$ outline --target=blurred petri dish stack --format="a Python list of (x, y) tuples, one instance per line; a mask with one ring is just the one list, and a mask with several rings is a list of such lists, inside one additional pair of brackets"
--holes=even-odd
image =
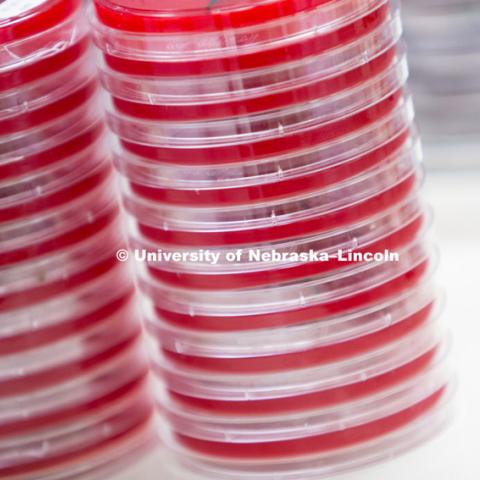
[(466, 0), (429, 0), (415, 1), (405, 0), (402, 4), (405, 27), (405, 35), (408, 45), (411, 70), (411, 83), (414, 95), (418, 121), (425, 144), (427, 165), (433, 167), (478, 167), (480, 160), (480, 129), (478, 119), (480, 108), (480, 6), (478, 2)]
[(115, 163), (121, 174), (124, 205), (128, 215), (130, 245), (135, 255), (156, 379), (155, 400), (163, 416), (158, 429), (176, 459), (171, 475), (191, 472), (209, 479), (314, 479), (391, 457), (430, 438), (448, 422), (453, 388), (448, 360), (449, 342), (438, 319), (441, 303), (434, 280), (436, 256), (426, 237), (432, 215), (419, 197), (422, 180), (421, 155), (410, 96), (406, 88), (407, 72), (398, 6), (385, 0), (265, 0), (180, 0), (171, 5), (145, 0), (96, 0), (90, 16), (99, 53), (100, 77), (109, 94), (108, 119), (116, 138)]
[(132, 459), (153, 442), (153, 403), (147, 384), (148, 363), (141, 345), (140, 322), (129, 268), (116, 260), (116, 251), (125, 244), (120, 226), (118, 201), (112, 182), (113, 169), (98, 103), (98, 88), (89, 48), (88, 24), (79, 0), (7, 0), (0, 3), (0, 388), (0, 479), (47, 479), (81, 478), (93, 470), (111, 468), (115, 460)]

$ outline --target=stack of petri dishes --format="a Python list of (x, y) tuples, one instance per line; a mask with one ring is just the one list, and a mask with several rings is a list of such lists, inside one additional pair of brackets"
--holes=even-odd
[(95, 468), (111, 468), (113, 461), (141, 451), (152, 442), (154, 402), (148, 392), (148, 363), (141, 348), (140, 323), (130, 271), (116, 260), (115, 252), (125, 244), (120, 227), (118, 199), (112, 182), (113, 167), (105, 140), (105, 130), (98, 106), (98, 87), (89, 47), (88, 25), (79, 0), (7, 0), (0, 3), (0, 410), (0, 477), (9, 479), (78, 478)]
[(480, 6), (477, 2), (469, 0), (429, 0), (415, 1), (407, 0), (402, 3), (411, 70), (411, 82), (415, 100), (419, 124), (427, 151), (428, 166), (436, 167), (470, 167), (479, 165), (480, 131), (478, 116), (480, 109)]
[(317, 477), (388, 458), (430, 437), (448, 421), (452, 387), (448, 364), (448, 341), (438, 320), (440, 302), (433, 278), (435, 255), (425, 237), (432, 217), (418, 195), (422, 180), (421, 157), (410, 97), (405, 88), (407, 71), (397, 6), (385, 0), (180, 0), (169, 5), (147, 0), (96, 0), (91, 16), (100, 56), (101, 79), (109, 95), (108, 118), (116, 137), (115, 162), (121, 174), (124, 203), (129, 217), (130, 243), (138, 263), (138, 280), (145, 298), (145, 320), (151, 342), (154, 369), (157, 374), (156, 402), (164, 416), (159, 428), (165, 442), (175, 454), (180, 473), (184, 467), (210, 479), (291, 479)]

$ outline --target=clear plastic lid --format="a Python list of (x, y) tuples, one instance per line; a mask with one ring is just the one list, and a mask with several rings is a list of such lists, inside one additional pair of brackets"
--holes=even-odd
[[(376, 103), (367, 108), (342, 119), (325, 123), (308, 128), (303, 128), (289, 134), (282, 127), (277, 125), (270, 131), (265, 131), (257, 138), (247, 135), (235, 135), (235, 143), (220, 143), (207, 137), (209, 144), (198, 145), (194, 143), (187, 145), (184, 139), (176, 145), (158, 143), (154, 145), (143, 144), (136, 139), (128, 140), (120, 137), (121, 146), (129, 152), (153, 161), (174, 164), (195, 165), (231, 164), (241, 162), (253, 162), (315, 148), (323, 148), (323, 146), (371, 125), (392, 112), (398, 106), (409, 102), (409, 97), (405, 95), (404, 89), (399, 89), (383, 99), (377, 99)], [(267, 137), (262, 139), (266, 133)], [(171, 143), (172, 139), (167, 140)]]
[[(65, 363), (64, 365), (27, 374), (21, 379), (7, 379), (2, 381), (2, 388), (9, 390), (11, 402), (22, 395), (33, 394), (38, 391), (56, 387), (67, 381), (78, 379), (82, 380), (87, 374), (104, 365), (117, 356), (121, 348), (126, 349), (134, 339), (130, 338), (120, 344), (107, 347), (101, 352), (94, 356), (86, 357), (77, 362)], [(14, 446), (48, 436), (44, 425), (38, 425), (43, 428), (30, 428), (35, 425), (35, 421), (42, 422), (43, 417), (30, 417), (31, 423), (26, 425), (20, 421), (20, 425), (11, 424), (7, 427), (12, 430), (10, 434), (2, 428), (2, 437), (0, 437), (0, 448)], [(77, 421), (81, 423), (82, 418), (79, 416), (76, 420), (71, 418), (68, 426), (60, 424), (56, 428), (53, 420), (49, 426), (54, 434), (58, 431), (66, 430)], [(95, 402), (102, 399), (92, 399), (92, 411), (95, 406)], [(65, 413), (58, 411), (60, 421), (60, 413)], [(87, 415), (86, 420), (90, 420)], [(28, 386), (24, 385), (28, 382)]]
[[(43, 461), (40, 459), (35, 462), (31, 461), (7, 472), (10, 478), (17, 480), (63, 480), (67, 476), (94, 479), (123, 471), (125, 467), (134, 462), (153, 449), (157, 444), (157, 439), (154, 430), (154, 416), (151, 416), (126, 432), (121, 432), (116, 436), (103, 443), (99, 443), (93, 448), (88, 448), (75, 451), (58, 458), (47, 458)], [(103, 428), (109, 428), (103, 424)]]
[[(0, 331), (0, 354), (6, 358), (11, 355), (15, 355), (21, 352), (39, 351), (47, 345), (63, 342), (70, 338), (81, 337), (86, 332), (93, 331), (97, 325), (101, 326), (108, 318), (112, 318), (127, 307), (132, 301), (134, 291), (132, 282), (128, 283), (128, 268), (122, 272), (119, 268), (114, 274), (125, 277), (125, 285), (111, 284), (112, 291), (108, 297), (105, 293), (105, 288), (98, 279), (94, 282), (97, 289), (101, 290), (105, 297), (103, 300), (93, 294), (92, 289), (88, 292), (77, 292), (77, 306), (71, 301), (72, 312), (62, 313), (58, 311), (54, 312), (42, 322), (31, 318), (25, 320), (25, 311), (17, 312), (9, 317), (10, 323), (5, 322)], [(84, 300), (90, 298), (93, 304), (81, 304), (80, 299)], [(108, 273), (103, 279), (111, 280), (112, 273)], [(44, 305), (36, 306), (36, 311), (43, 309)], [(64, 298), (64, 305), (68, 307), (68, 302)]]
[(50, 300), (34, 306), (26, 305), (24, 309), (19, 309), (13, 314), (9, 312), (0, 312), (0, 351), (2, 355), (38, 348), (48, 343), (58, 341), (70, 336), (77, 335), (90, 328), (98, 322), (123, 308), (130, 302), (133, 295), (133, 282), (130, 269), (120, 264), (88, 283)]
[[(279, 30), (267, 28), (266, 42), (257, 36), (252, 45), (243, 45), (244, 41), (235, 39), (236, 34), (242, 36), (241, 32), (232, 30), (229, 41), (213, 48), (203, 48), (201, 39), (197, 36), (191, 37), (183, 35), (175, 37), (175, 45), (172, 53), (163, 44), (158, 47), (163, 50), (160, 56), (153, 54), (144, 41), (149, 39), (149, 35), (141, 34), (129, 41), (125, 48), (122, 41), (123, 31), (120, 35), (120, 42), (117, 41), (118, 31), (112, 29), (108, 30), (106, 36), (114, 38), (105, 45), (104, 36), (99, 41), (103, 50), (105, 61), (113, 70), (133, 75), (148, 76), (186, 76), (218, 74), (222, 72), (244, 71), (267, 67), (298, 60), (348, 44), (371, 32), (388, 18), (391, 12), (390, 5), (385, 2), (377, 2), (376, 7), (342, 24), (330, 26), (323, 29), (311, 22), (312, 17), (308, 15), (304, 17), (308, 25), (307, 31), (298, 35), (289, 35), (281, 26)], [(170, 44), (168, 37), (160, 34), (155, 40)], [(129, 51), (129, 44), (134, 46), (133, 56)], [(356, 10), (356, 7), (350, 7), (348, 14)], [(202, 51), (197, 50), (199, 40)], [(114, 56), (108, 51), (115, 51)], [(272, 32), (272, 38), (268, 38)], [(304, 23), (301, 19), (300, 24)]]
[(358, 87), (318, 100), (256, 115), (240, 116), (232, 119), (201, 122), (154, 122), (121, 114), (117, 111), (110, 109), (108, 115), (110, 125), (114, 132), (123, 139), (141, 144), (165, 146), (180, 148), (242, 144), (252, 141), (265, 140), (279, 136), (286, 136), (308, 129), (335, 127), (335, 122), (345, 121), (359, 112), (367, 110), (396, 92), (404, 85), (408, 75), (406, 62), (404, 58), (397, 60), (385, 71)]
[(44, 165), (40, 165), (35, 169), (24, 171), (20, 167), (15, 175), (4, 175), (0, 180), (0, 206), (7, 206), (11, 202), (21, 202), (23, 198), (22, 195), (27, 195), (40, 186), (39, 194), (48, 193), (50, 188), (55, 189), (65, 178), (65, 185), (71, 182), (71, 178), (76, 171), (79, 170), (79, 177), (83, 177), (85, 174), (94, 170), (103, 164), (108, 153), (105, 136), (97, 134), (77, 152), (63, 158), (60, 156), (54, 161)]
[(29, 304), (40, 302), (96, 278), (115, 266), (117, 261), (115, 255), (117, 250), (125, 245), (123, 236), (121, 232), (121, 222), (117, 221), (90, 238), (70, 247), (65, 248), (51, 255), (37, 258), (33, 261), (16, 264), (0, 269), (0, 275), (2, 286), (0, 300), (0, 311), (6, 311), (17, 309)]
[[(17, 280), (25, 280), (45, 282), (50, 276), (55, 277), (55, 271), (41, 273), (42, 269), (47, 269), (49, 265), (53, 268), (56, 264), (56, 275), (61, 269), (61, 259), (66, 262), (63, 266), (67, 269), (75, 265), (79, 266), (80, 259), (85, 255), (89, 246), (95, 249), (97, 255), (107, 255), (114, 246), (123, 245), (123, 231), (114, 232), (121, 227), (121, 222), (117, 213), (107, 222), (89, 236), (69, 245), (65, 245), (54, 251), (44, 255), (22, 261), (4, 265), (1, 268), (1, 274), (5, 281), (4, 285), (5, 291), (14, 286)], [(95, 261), (94, 256), (91, 252), (91, 262)], [(85, 256), (86, 266), (90, 263)], [(34, 273), (38, 268), (38, 276)], [(70, 259), (71, 263), (67, 260)]]
[[(427, 322), (423, 322), (412, 331), (381, 346), (346, 359), (329, 363), (282, 371), (253, 373), (209, 372), (191, 368), (170, 361), (158, 352), (153, 354), (154, 370), (162, 376), (168, 389), (183, 396), (225, 402), (242, 402), (249, 410), (249, 415), (258, 415), (261, 410), (256, 410), (249, 402), (263, 401), (301, 396), (323, 391), (330, 391), (354, 384), (360, 384), (414, 361), (433, 349), (439, 342), (442, 332), (435, 317), (431, 317)], [(272, 409), (269, 415), (280, 415), (279, 410)], [(300, 400), (296, 410), (306, 409)]]
[[(99, 318), (96, 324), (84, 329), (79, 329), (77, 333), (59, 340), (50, 342), (32, 349), (0, 356), (0, 384), (9, 385), (24, 381), (26, 391), (30, 385), (34, 388), (40, 382), (44, 384), (55, 383), (66, 376), (72, 378), (81, 370), (82, 366), (86, 366), (97, 360), (101, 361), (109, 352), (126, 344), (129, 339), (137, 335), (140, 330), (140, 323), (136, 315), (138, 305), (134, 301), (123, 308), (109, 316)], [(36, 331), (31, 331), (32, 342), (36, 335)]]
[[(176, 392), (172, 390), (168, 391), (169, 400), (183, 410), (189, 410), (194, 417), (198, 413), (199, 418), (222, 419), (232, 419), (241, 423), (242, 416), (246, 422), (257, 417), (261, 420), (275, 418), (280, 419), (296, 417), (306, 415), (310, 412), (325, 411), (337, 407), (342, 404), (353, 403), (384, 391), (390, 390), (401, 384), (409, 381), (422, 372), (431, 364), (438, 351), (438, 343), (422, 353), (416, 350), (411, 357), (397, 358), (401, 363), (391, 365), (387, 370), (378, 372), (374, 375), (335, 386), (324, 388), (313, 381), (311, 388), (306, 388), (292, 394), (282, 395), (277, 395), (271, 398), (267, 396), (261, 398), (251, 397), (242, 399), (230, 397), (203, 397)], [(300, 374), (307, 371), (306, 367), (296, 371)], [(292, 393), (290, 386), (288, 390)]]
[(48, 124), (62, 118), (70, 112), (78, 109), (90, 101), (95, 102), (97, 89), (97, 82), (95, 76), (90, 76), (82, 79), (77, 85), (75, 81), (71, 80), (73, 85), (72, 90), (65, 95), (50, 103), (43, 105), (37, 105), (38, 108), (29, 109), (27, 105), (19, 111), (14, 111), (4, 112), (0, 117), (0, 127), (3, 135), (0, 138), (0, 144), (6, 143), (7, 149), (13, 137), (13, 138), (27, 134), (33, 131), (44, 124)]
[[(142, 238), (131, 237), (130, 247), (139, 252), (162, 252), (158, 257), (150, 260), (146, 254), (144, 261), (147, 265), (151, 274), (170, 283), (180, 285), (184, 282), (185, 289), (191, 286), (185, 276), (192, 275), (201, 275), (205, 283), (204, 287), (193, 284), (196, 288), (207, 289), (216, 275), (239, 275), (275, 269), (288, 269), (319, 261), (321, 256), (309, 258), (310, 252), (321, 252), (328, 255), (328, 260), (324, 259), (325, 263), (332, 263), (334, 268), (349, 265), (347, 259), (340, 259), (337, 251), (382, 251), (386, 248), (400, 247), (405, 243), (411, 242), (413, 237), (421, 235), (430, 225), (431, 213), (427, 213), (415, 196), (400, 205), (353, 225), (316, 235), (293, 240), (262, 245), (256, 245), (243, 249), (237, 258), (238, 249), (226, 246), (215, 249), (215, 260), (204, 252), (197, 249), (174, 248), (151, 242)], [(179, 275), (179, 281), (175, 282), (168, 272)], [(232, 289), (233, 285), (229, 283), (225, 288)], [(329, 270), (328, 264), (323, 269)], [(143, 254), (138, 252), (137, 257)]]
[(66, 67), (41, 79), (32, 82), (24, 86), (6, 91), (0, 91), (0, 122), (7, 120), (17, 121), (26, 115), (60, 100), (67, 97), (93, 77), (95, 72), (92, 63), (82, 55), (82, 57)]
[(23, 421), (26, 428), (30, 428), (35, 425), (35, 421), (57, 415), (59, 421), (72, 415), (77, 411), (84, 412), (89, 406), (96, 402), (108, 403), (111, 394), (127, 389), (133, 384), (137, 383), (139, 379), (144, 378), (148, 369), (147, 359), (142, 347), (142, 343), (138, 338), (131, 342), (106, 361), (97, 363), (94, 367), (87, 370), (81, 375), (59, 381), (54, 385), (14, 395), (3, 395), (0, 399), (2, 410), (0, 421), (2, 432), (7, 433), (7, 427), (13, 425), (20, 429)]
[(17, 222), (22, 217), (40, 214), (40, 212), (57, 207), (83, 197), (85, 193), (94, 189), (111, 177), (110, 158), (105, 150), (97, 150), (91, 149), (84, 154), (68, 158), (64, 161), (56, 163), (31, 175), (0, 181), (0, 232), (2, 232), (2, 223), (12, 221)]
[(2, 224), (0, 228), (0, 265), (6, 265), (27, 260), (36, 257), (49, 254), (88, 238), (103, 228), (114, 220), (118, 214), (118, 202), (111, 178), (107, 178), (103, 183), (87, 192), (81, 197), (74, 199), (58, 208), (47, 210), (35, 216), (12, 222)]
[[(257, 230), (300, 222), (307, 219), (325, 217), (350, 208), (351, 215), (361, 203), (394, 189), (412, 177), (421, 177), (418, 168), (421, 153), (417, 145), (384, 164), (353, 178), (317, 191), (309, 192), (283, 199), (255, 202), (243, 205), (208, 207), (181, 207), (146, 200), (128, 192), (124, 192), (125, 203), (127, 210), (140, 224), (167, 231), (175, 230), (191, 232), (191, 244), (195, 244), (195, 236), (200, 238), (203, 234), (233, 231)], [(333, 220), (322, 230), (320, 221), (316, 223), (316, 231), (333, 229), (337, 226)], [(384, 211), (387, 205), (383, 204), (379, 211)], [(310, 230), (304, 229), (303, 234), (307, 236)], [(351, 223), (362, 220), (351, 218)], [(369, 216), (378, 212), (372, 211)], [(378, 201), (377, 208), (382, 203)], [(252, 239), (251, 244), (257, 243)]]
[[(413, 106), (408, 102), (399, 104), (397, 108), (377, 121), (351, 134), (342, 136), (332, 142), (284, 155), (267, 158), (263, 160), (222, 165), (198, 165), (193, 168), (187, 165), (156, 162), (140, 157), (120, 148), (116, 149), (115, 158), (116, 167), (131, 181), (131, 187), (138, 195), (167, 203), (200, 205), (204, 204), (237, 203), (259, 195), (263, 198), (278, 197), (290, 194), (289, 184), (296, 192), (311, 188), (311, 183), (327, 185), (359, 173), (377, 164), (403, 144), (410, 144), (417, 136), (415, 130), (410, 127), (413, 117)], [(281, 189), (274, 188), (276, 184), (282, 185)]]
[(150, 2), (150, 10), (145, 3), (102, 0), (97, 0), (95, 4), (98, 20), (93, 22), (99, 48), (119, 57), (143, 59), (166, 59), (177, 61), (231, 56), (243, 52), (256, 52), (269, 48), (284, 46), (305, 39), (334, 32), (385, 5), (385, 0), (365, 0), (357, 1), (347, 0), (298, 2), (296, 7), (291, 0), (252, 2), (239, 2), (227, 1), (228, 5), (210, 4), (206, 1), (192, 2), (188, 0), (184, 8), (178, 5), (174, 8)]
[(172, 364), (206, 373), (219, 374), (256, 374), (274, 372), (300, 370), (352, 359), (392, 342), (400, 339), (427, 322), (435, 306), (434, 300), (390, 325), (385, 325), (372, 332), (342, 341), (315, 346), (293, 351), (288, 347), (284, 350), (280, 347), (276, 352), (272, 349), (269, 354), (250, 352), (250, 356), (198, 356), (175, 352), (163, 348), (162, 353)]
[[(200, 291), (175, 288), (143, 275), (140, 279), (141, 287), (157, 307), (166, 312), (178, 312), (191, 317), (200, 316), (217, 317), (225, 323), (246, 323), (243, 328), (248, 328), (248, 316), (251, 316), (253, 326), (255, 316), (264, 314), (272, 315), (276, 312), (296, 312), (337, 300), (354, 296), (405, 275), (415, 284), (415, 277), (410, 272), (417, 267), (424, 271), (423, 267), (428, 260), (431, 248), (419, 240), (398, 251), (398, 261), (390, 261), (386, 259), (345, 268), (327, 275), (322, 275), (293, 282), (250, 289), (227, 291)], [(328, 308), (319, 308), (324, 312), (320, 318), (328, 316)], [(302, 323), (302, 315), (298, 315), (298, 323)], [(376, 301), (381, 301), (383, 297), (379, 296)]]
[(27, 416), (2, 423), (2, 436), (0, 440), (3, 448), (15, 445), (21, 447), (21, 445), (39, 438), (51, 438), (58, 435), (62, 432), (66, 433), (74, 429), (78, 430), (81, 425), (88, 426), (112, 412), (122, 409), (136, 397), (140, 395), (148, 396), (146, 389), (149, 385), (148, 377), (143, 374), (121, 386), (113, 389), (106, 395), (94, 398), (88, 403), (73, 405), (66, 409), (59, 406), (56, 417), (53, 412), (47, 412), (43, 415), (31, 417)]
[(137, 156), (133, 160), (126, 154), (118, 153), (116, 160), (117, 167), (128, 178), (123, 180), (124, 188), (141, 197), (157, 202), (183, 206), (213, 206), (241, 204), (284, 198), (327, 187), (351, 179), (385, 163), (411, 148), (418, 141), (415, 129), (408, 122), (408, 111), (402, 109), (378, 124), (375, 133), (368, 129), (359, 133), (356, 137), (344, 138), (346, 145), (340, 142), (327, 148), (301, 152), (295, 155), (281, 157), (252, 164), (186, 168), (182, 166), (159, 165), (146, 161), (139, 160)]
[(152, 77), (120, 73), (110, 68), (105, 62), (101, 62), (100, 71), (102, 82), (115, 99), (115, 106), (126, 113), (131, 110), (133, 114), (145, 116), (151, 115), (158, 120), (193, 120), (205, 118), (225, 117), (282, 107), (292, 103), (332, 94), (337, 91), (351, 87), (372, 77), (384, 67), (395, 53), (401, 30), (401, 23), (398, 13), (370, 33), (347, 45), (295, 61), (264, 69), (258, 69), (230, 74), (199, 76), (173, 79), (159, 75)]
[(51, 57), (85, 37), (88, 26), (80, 9), (81, 4), (80, 0), (5, 0), (0, 5), (0, 57), (1, 62), (0, 74), (24, 67), (30, 63)]
[(104, 401), (100, 408), (93, 402), (91, 412), (84, 412), (75, 419), (71, 418), (69, 422), (62, 421), (52, 422), (51, 425), (40, 424), (37, 428), (20, 428), (15, 430), (15, 424), (7, 425), (10, 430), (10, 435), (6, 431), (0, 438), (0, 452), (11, 448), (16, 447), (20, 450), (33, 442), (44, 440), (51, 440), (63, 436), (74, 434), (78, 431), (96, 424), (113, 415), (123, 411), (140, 400), (149, 398), (148, 383), (144, 376), (141, 381), (137, 381), (125, 386), (122, 392), (113, 392), (111, 401)]
[(90, 47), (90, 38), (85, 31), (81, 37), (75, 39), (74, 43), (68, 44), (47, 56), (41, 57), (37, 59), (33, 58), (29, 61), (12, 69), (8, 69), (4, 71), (0, 70), (0, 91), (6, 91), (10, 92), (25, 87), (28, 83), (37, 81), (61, 71), (69, 66), (85, 55)]
[[(144, 238), (132, 236), (131, 245), (133, 249), (155, 252), (161, 251), (166, 256), (160, 255), (154, 259), (145, 258), (145, 262), (150, 267), (178, 273), (196, 273), (205, 275), (242, 273), (247, 271), (252, 273), (256, 271), (296, 266), (305, 261), (295, 255), (304, 252), (316, 251), (328, 253), (332, 261), (339, 249), (352, 251), (366, 247), (382, 239), (390, 237), (397, 232), (401, 232), (403, 228), (416, 222), (420, 228), (415, 229), (415, 236), (421, 228), (421, 224), (429, 226), (431, 214), (427, 213), (416, 197), (413, 197), (386, 211), (345, 227), (302, 238), (256, 245), (251, 245), (250, 250), (255, 250), (255, 255), (247, 255), (248, 249), (239, 256), (239, 260), (231, 261), (230, 258), (236, 258), (237, 249), (227, 245), (216, 248), (214, 253), (218, 255), (218, 260), (214, 262), (202, 252), (197, 249), (173, 248), (169, 245), (151, 242)], [(168, 257), (173, 257), (174, 252), (179, 252), (180, 262)], [(273, 252), (277, 252), (281, 255), (274, 256)], [(198, 251), (198, 255), (193, 254)]]
[(206, 0), (187, 0), (174, 7), (167, 5), (161, 5), (151, 0), (97, 0), (95, 4), (98, 15), (103, 24), (122, 30), (157, 34), (161, 32), (169, 36), (175, 33), (201, 32), (240, 29), (249, 26), (257, 30), (261, 29), (264, 24), (275, 19), (280, 19), (282, 26), (294, 22), (293, 15), (302, 14), (301, 18), (307, 14), (316, 15), (316, 21), (322, 20), (324, 24), (342, 17), (351, 10), (351, 2), (340, 1), (328, 2), (324, 0), (283, 0), (279, 1), (265, 0), (260, 2), (231, 0), (222, 1), (219, 5), (216, 1), (210, 3)]
[[(387, 69), (395, 55), (397, 48), (392, 47), (374, 60), (344, 74), (336, 77), (322, 80), (318, 77), (315, 82), (304, 85), (294, 81), (290, 89), (278, 92), (273, 91), (267, 83), (263, 88), (264, 93), (252, 98), (235, 98), (227, 90), (225, 99), (217, 98), (217, 103), (212, 103), (210, 99), (207, 103), (193, 103), (193, 98), (188, 99), (189, 103), (172, 104), (168, 103), (159, 105), (155, 104), (137, 103), (115, 97), (111, 98), (114, 109), (123, 114), (142, 119), (161, 122), (210, 121), (218, 119), (230, 119), (240, 116), (254, 115), (263, 112), (277, 110), (304, 103), (316, 101), (322, 98), (327, 99), (345, 91), (349, 89), (355, 89), (360, 85), (370, 81)], [(351, 98), (352, 103), (356, 103), (358, 100)], [(364, 92), (367, 99), (370, 93)], [(342, 108), (340, 99), (338, 109)]]
[(129, 439), (140, 429), (144, 430), (146, 423), (151, 421), (153, 414), (153, 406), (149, 397), (141, 396), (137, 400), (120, 411), (102, 420), (95, 424), (78, 429), (78, 431), (51, 438), (35, 440), (18, 448), (17, 446), (4, 449), (0, 452), (0, 457), (2, 465), (1, 474), (13, 479), (17, 476), (35, 475), (37, 471), (45, 472), (51, 469), (67, 471), (70, 466), (77, 464), (88, 463), (90, 459), (94, 459), (102, 456)]
[(85, 102), (80, 106), (32, 129), (26, 130), (14, 135), (2, 136), (0, 144), (0, 170), (2, 177), (15, 176), (23, 174), (65, 158), (86, 148), (100, 135), (103, 130), (98, 109), (97, 98), (93, 97), (90, 102)]
[(35, 480), (62, 480), (71, 479), (96, 480), (121, 473), (126, 468), (131, 467), (132, 463), (141, 461), (144, 456), (158, 446), (158, 438), (154, 428), (155, 416), (152, 416), (136, 427), (130, 430), (127, 434), (123, 434), (90, 452), (82, 452), (77, 455), (72, 455), (67, 462), (50, 462), (46, 465), (40, 466), (29, 473), (19, 473), (12, 476), (12, 480), (24, 480), (26, 475), (34, 476)]
[(239, 332), (201, 332), (166, 323), (149, 310), (146, 316), (147, 328), (150, 334), (163, 348), (182, 355), (221, 358), (244, 358), (274, 355), (279, 353), (296, 352), (345, 342), (365, 336), (397, 324), (426, 307), (435, 304), (435, 309), (439, 309), (442, 302), (438, 300), (436, 290), (428, 278), (426, 281), (405, 292), (361, 310), (333, 316), (317, 321), (294, 326)]
[(446, 354), (440, 346), (433, 359), (413, 377), (390, 388), (352, 402), (341, 402), (337, 405), (314, 411), (271, 417), (244, 417), (206, 416), (174, 404), (167, 399), (160, 399), (160, 404), (165, 410), (172, 429), (181, 434), (200, 439), (237, 444), (256, 443), (260, 445), (264, 442), (293, 440), (347, 429), (383, 418), (417, 403), (433, 394), (449, 382), (451, 375), (445, 358)]
[(117, 359), (121, 353), (129, 349), (133, 344), (138, 344), (139, 334), (138, 328), (135, 335), (132, 331), (130, 336), (117, 344), (105, 345), (105, 348), (90, 356), (81, 359), (77, 362), (74, 361), (42, 370), (26, 372), (25, 377), (21, 373), (21, 369), (18, 369), (16, 373), (10, 372), (10, 377), (2, 380), (1, 384), (4, 391), (3, 398), (7, 401), (15, 402), (17, 398), (34, 393), (38, 391), (46, 391), (76, 380), (82, 382), (86, 376), (93, 373), (106, 366), (113, 360)]
[(427, 411), (443, 397), (446, 387), (446, 383), (436, 391), (414, 403), (408, 404), (403, 409), (397, 404), (397, 409), (380, 418), (375, 417), (369, 422), (330, 432), (287, 440), (271, 441), (266, 442), (234, 443), (200, 439), (179, 433), (175, 434), (177, 441), (192, 452), (225, 462), (229, 460), (252, 460), (255, 464), (267, 462), (271, 464), (273, 459), (284, 460), (291, 460), (308, 457), (357, 444), (361, 444), (370, 440), (391, 432), (420, 416), (421, 412)]
[(72, 14), (80, 5), (80, 0), (3, 0), (0, 9), (0, 45), (13, 40), (37, 34), (56, 26), (63, 20)]
[(150, 397), (145, 380), (142, 382), (137, 382), (122, 394), (113, 396), (110, 402), (105, 403), (101, 408), (97, 408), (94, 404), (90, 413), (86, 413), (68, 422), (55, 422), (48, 426), (43, 425), (35, 429), (12, 432), (14, 434), (0, 438), (0, 450), (7, 450), (17, 447), (20, 452), (26, 447), (28, 448), (33, 442), (54, 440), (59, 437), (74, 437), (78, 431), (86, 429), (90, 427), (94, 428), (99, 423), (109, 419), (114, 415), (127, 411), (134, 405), (138, 405), (143, 401), (146, 406)]
[[(235, 221), (223, 223), (221, 219), (206, 223), (194, 225), (182, 225), (179, 230), (177, 225), (170, 226), (169, 219), (160, 225), (153, 223), (142, 211), (137, 221), (131, 219), (132, 232), (138, 230), (144, 237), (163, 245), (170, 245), (206, 248), (221, 245), (253, 246), (259, 244), (302, 237), (340, 228), (360, 222), (365, 219), (383, 212), (405, 201), (413, 192), (417, 191), (423, 177), (423, 171), (416, 169), (407, 176), (382, 191), (367, 197), (358, 198), (356, 202), (345, 206), (341, 205), (327, 212), (317, 212), (307, 209), (303, 216), (294, 215), (282, 218), (277, 222), (278, 209), (274, 208), (269, 211), (269, 217), (266, 222), (259, 223)], [(134, 215), (139, 215), (138, 211), (134, 211)]]
[[(453, 417), (453, 394), (455, 390), (455, 383), (451, 382), (431, 396), (413, 406), (389, 417), (390, 429), (382, 421), (375, 427), (385, 427), (374, 429), (368, 428), (363, 442), (355, 442), (342, 448), (331, 449), (308, 456), (302, 456), (291, 459), (275, 457), (269, 461), (252, 463), (252, 459), (246, 460), (239, 458), (235, 459), (231, 458), (227, 461), (215, 454), (215, 448), (211, 449), (212, 454), (208, 455), (184, 446), (170, 434), (169, 430), (162, 425), (163, 436), (166, 442), (175, 452), (177, 463), (170, 461), (167, 468), (170, 478), (178, 480), (187, 475), (195, 480), (219, 479), (226, 480), (248, 480), (260, 478), (270, 480), (318, 479), (363, 467), (382, 460), (390, 459), (427, 441), (446, 427)], [(295, 451), (290, 444), (288, 448), (290, 453)]]

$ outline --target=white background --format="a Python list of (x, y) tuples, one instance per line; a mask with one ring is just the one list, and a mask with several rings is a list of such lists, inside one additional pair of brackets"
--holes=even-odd
[[(433, 235), (440, 247), (441, 263), (437, 278), (447, 291), (447, 302), (443, 318), (453, 333), (455, 345), (455, 363), (459, 379), (459, 391), (457, 395), (457, 413), (454, 423), (442, 434), (427, 444), (394, 460), (350, 474), (334, 477), (339, 480), (480, 480), (480, 472), (480, 288), (479, 284), (480, 268), (480, 173), (467, 171), (456, 173), (444, 172), (430, 172), (425, 191), (425, 196), (435, 209), (436, 220)], [(162, 473), (169, 456), (160, 448), (145, 459), (123, 471), (115, 480), (169, 480), (168, 475)], [(435, 159), (428, 159), (433, 163)]]

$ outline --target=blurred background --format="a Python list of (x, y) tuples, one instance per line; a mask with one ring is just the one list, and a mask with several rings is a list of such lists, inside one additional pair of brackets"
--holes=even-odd
[(443, 168), (450, 168), (454, 169), (475, 167), (480, 164), (480, 120), (478, 114), (480, 110), (480, 2), (473, 0), (402, 0), (402, 6), (405, 38), (407, 42), (410, 68), (410, 84), (415, 100), (417, 120), (422, 135), (427, 165), (430, 169)]

